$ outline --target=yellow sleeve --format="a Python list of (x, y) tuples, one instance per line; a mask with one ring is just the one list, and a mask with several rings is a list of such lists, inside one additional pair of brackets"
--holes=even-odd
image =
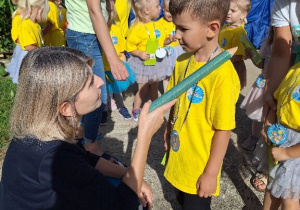
[(52, 29), (56, 29), (59, 28), (59, 11), (57, 7), (53, 2), (49, 1), (50, 11), (49, 9), (48, 17), (47, 21), (51, 22), (53, 24)]
[(138, 48), (139, 43), (142, 41), (140, 35), (139, 37), (138, 30), (139, 26), (136, 24), (135, 24), (131, 26), (128, 32), (126, 42), (126, 50), (127, 52), (131, 52), (137, 50)]
[(31, 45), (35, 45), (36, 47), (40, 47), (41, 45), (41, 29), (39, 25), (33, 23), (31, 24), (27, 21), (32, 21), (28, 19), (27, 20), (23, 20), (20, 24), (19, 29), (19, 39), (20, 45), (23, 50), (25, 50), (25, 47)]
[(215, 91), (213, 89), (214, 98), (213, 96), (213, 101), (211, 109), (211, 118), (212, 124), (215, 129), (224, 130), (231, 130), (235, 128), (235, 106), (238, 99), (240, 90), (240, 86), (239, 79), (235, 70), (231, 62), (227, 61), (226, 63), (221, 66), (219, 71), (220, 73), (216, 79)]

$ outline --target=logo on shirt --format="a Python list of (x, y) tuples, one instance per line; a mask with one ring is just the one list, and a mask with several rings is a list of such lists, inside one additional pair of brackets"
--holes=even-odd
[(114, 45), (118, 44), (118, 38), (115, 36), (113, 36), (112, 39), (113, 45)]
[(300, 102), (300, 85), (298, 85), (294, 90), (292, 94), (292, 96), (295, 101)]
[(204, 97), (204, 93), (201, 87), (194, 85), (187, 91), (187, 96), (188, 100), (195, 104), (202, 102)]
[(227, 43), (227, 39), (225, 37), (222, 41), (221, 46), (224, 47), (225, 47)]
[(166, 46), (165, 48), (167, 52), (168, 56), (172, 56), (174, 53), (174, 48), (170, 46)]
[(161, 32), (157, 29), (156, 28), (154, 32), (156, 37), (156, 38), (160, 38), (161, 36)]

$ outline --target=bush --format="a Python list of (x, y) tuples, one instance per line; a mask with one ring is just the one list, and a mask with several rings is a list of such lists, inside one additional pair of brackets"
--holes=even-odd
[(11, 2), (10, 0), (0, 0), (0, 27), (1, 25), (0, 30), (0, 53), (3, 52), (12, 51), (14, 45), (12, 40), (11, 39), (11, 25), (12, 19), (11, 17), (15, 7)]
[[(2, 148), (4, 144), (10, 141), (11, 137), (10, 132), (9, 121), (10, 115), (14, 100), (14, 98), (16, 90), (16, 85), (12, 83), (12, 82), (11, 78), (7, 77), (2, 77), (0, 75), (0, 120), (0, 148)], [(4, 66), (0, 66), (1, 69)]]

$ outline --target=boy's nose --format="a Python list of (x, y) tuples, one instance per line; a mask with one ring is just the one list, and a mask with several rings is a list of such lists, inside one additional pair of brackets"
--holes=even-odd
[(100, 76), (94, 75), (94, 82), (99, 89), (102, 85), (104, 85), (104, 81), (99, 77)]

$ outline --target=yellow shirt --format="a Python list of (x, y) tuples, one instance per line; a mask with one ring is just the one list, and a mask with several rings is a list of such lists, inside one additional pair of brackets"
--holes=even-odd
[[(157, 22), (161, 24), (164, 30), (166, 37), (167, 39), (172, 33), (174, 36), (176, 29), (176, 28), (173, 22), (166, 21), (164, 17), (160, 18)], [(170, 43), (168, 46), (174, 47), (179, 45), (179, 41), (177, 39), (177, 41)]]
[(22, 19), (20, 15), (19, 14), (20, 10), (19, 12), (18, 10), (12, 20), (11, 36), (14, 43), (15, 42), (17, 45), (18, 35), (18, 28), (20, 23)]
[(161, 24), (152, 21), (148, 23), (135, 22), (129, 29), (126, 41), (126, 51), (131, 52), (135, 50), (144, 51), (146, 51), (146, 45), (149, 38), (158, 38), (159, 42), (159, 45), (162, 49), (165, 38), (165, 34)]
[(128, 20), (130, 12), (131, 5), (129, 0), (116, 0), (115, 3), (116, 10), (117, 12), (117, 16), (115, 22), (116, 20), (116, 25), (120, 27), (122, 32), (125, 37), (127, 36), (128, 28)]
[[(174, 107), (173, 117), (178, 117), (172, 129), (177, 131), (179, 135), (179, 144), (171, 144), (171, 148), (169, 152), (169, 157), (164, 174), (167, 180), (176, 188), (184, 192), (191, 194), (197, 194), (196, 184), (199, 177), (203, 172), (208, 161), (210, 154), (212, 139), (215, 133), (215, 129), (224, 130), (231, 130), (235, 128), (235, 105), (238, 99), (240, 87), (239, 78), (230, 60), (228, 61), (198, 82), (194, 94), (193, 94), (194, 86), (182, 94)], [(196, 62), (192, 53), (184, 53), (177, 59), (173, 73), (169, 81), (167, 89), (169, 90), (189, 75), (205, 64), (204, 62)], [(217, 189), (214, 196), (219, 195), (220, 187), (220, 177), (221, 167), (217, 179)], [(188, 109), (192, 93), (194, 96), (185, 122), (183, 122)], [(190, 64), (187, 63), (191, 57)], [(186, 77), (184, 75), (186, 70)]]
[(244, 60), (245, 57), (245, 47), (241, 41), (240, 42), (240, 38), (242, 34), (247, 35), (243, 25), (238, 27), (232, 28), (228, 28), (228, 26), (226, 24), (222, 29), (219, 36), (219, 44), (222, 48), (226, 50), (234, 47), (238, 47), (238, 49), (235, 55), (242, 55)]
[[(299, 119), (300, 113), (300, 63), (298, 63), (292, 67), (291, 68), (287, 74), (274, 94), (275, 99), (277, 99), (277, 119), (281, 119), (280, 121), (284, 124), (293, 129), (300, 130), (300, 117)], [(281, 104), (283, 106), (280, 108)]]
[(40, 47), (42, 46), (42, 42), (41, 29), (40, 25), (37, 23), (32, 22), (30, 19), (25, 19), (21, 21), (19, 27), (19, 39), (20, 45), (23, 50), (27, 50), (24, 48), (29, 45), (35, 45), (36, 47)]
[[(112, 24), (110, 28), (110, 35), (115, 49), (117, 54), (122, 61), (122, 58), (121, 53), (125, 51), (125, 40), (120, 28), (116, 25)], [(104, 53), (103, 54), (103, 59), (104, 67), (105, 71), (109, 71), (110, 69), (109, 63), (108, 62)]]
[(60, 27), (59, 24), (59, 11), (57, 5), (50, 1), (48, 1), (50, 9), (48, 14), (48, 18), (47, 21), (51, 22), (53, 26), (52, 27), (45, 35), (44, 33), (44, 41), (46, 46), (64, 46), (65, 44), (65, 39), (63, 31)]

